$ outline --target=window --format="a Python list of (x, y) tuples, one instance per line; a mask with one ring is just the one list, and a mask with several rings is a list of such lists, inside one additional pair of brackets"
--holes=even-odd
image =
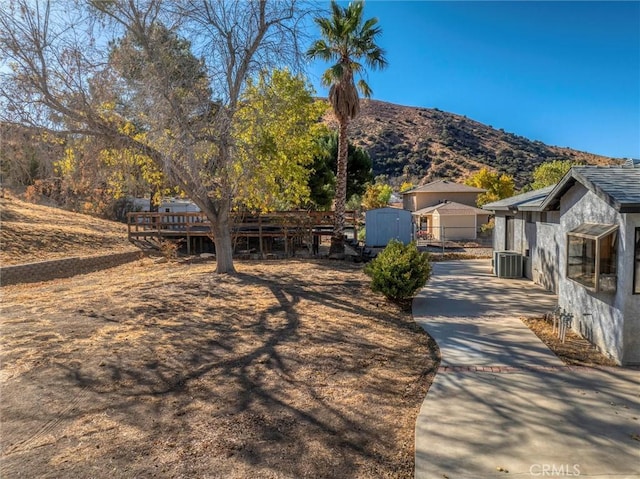
[(635, 237), (634, 260), (635, 264), (634, 273), (634, 279), (633, 294), (640, 294), (640, 228), (635, 228)]
[(616, 290), (617, 244), (617, 233), (618, 227), (614, 225), (590, 224), (584, 224), (567, 234), (567, 277), (595, 291), (610, 292)]

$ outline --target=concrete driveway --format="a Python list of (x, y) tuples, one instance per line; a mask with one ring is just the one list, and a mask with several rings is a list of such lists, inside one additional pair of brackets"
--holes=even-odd
[(423, 403), (416, 425), (416, 479), (478, 479), (500, 477), (565, 477), (640, 478), (640, 372), (616, 368), (602, 369), (567, 367), (518, 319), (526, 315), (539, 315), (554, 308), (556, 298), (528, 281), (498, 279), (490, 273), (490, 261), (483, 260), (434, 263), (434, 276), (413, 303), (414, 318), (439, 344), (442, 357), (441, 367)]

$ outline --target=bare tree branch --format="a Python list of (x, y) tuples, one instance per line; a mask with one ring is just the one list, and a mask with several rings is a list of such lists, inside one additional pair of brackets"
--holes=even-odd
[(0, 120), (104, 138), (115, 148), (135, 149), (150, 157), (207, 215), (213, 223), (219, 272), (233, 272), (229, 216), (242, 175), (234, 165), (237, 147), (233, 133), (235, 114), (247, 79), (262, 69), (285, 65), (300, 66), (299, 35), (303, 13), (297, 0), (180, 0), (173, 2), (158, 0), (90, 0), (86, 3), (52, 2), (44, 0), (0, 0)]

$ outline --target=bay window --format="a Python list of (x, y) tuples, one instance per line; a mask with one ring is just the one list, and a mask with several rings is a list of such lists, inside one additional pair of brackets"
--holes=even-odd
[(585, 223), (567, 234), (567, 277), (596, 292), (615, 292), (617, 279), (616, 273), (617, 263), (617, 241), (618, 225), (593, 224)]

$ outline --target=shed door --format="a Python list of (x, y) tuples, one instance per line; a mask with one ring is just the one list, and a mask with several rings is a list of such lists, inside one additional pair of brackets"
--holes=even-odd
[(380, 245), (385, 245), (392, 239), (400, 237), (400, 223), (398, 215), (393, 212), (390, 213), (380, 213), (378, 216), (378, 220), (377, 224), (378, 232), (377, 238)]

